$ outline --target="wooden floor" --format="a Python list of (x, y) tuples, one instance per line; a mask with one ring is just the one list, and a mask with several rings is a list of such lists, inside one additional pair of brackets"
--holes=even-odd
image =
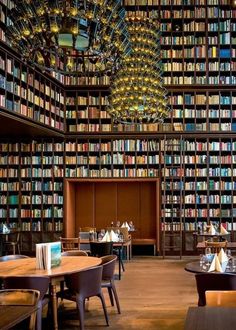
[[(186, 256), (181, 261), (177, 258), (169, 258), (164, 260), (158, 257), (134, 257), (131, 261), (125, 263), (125, 271), (122, 275), (121, 281), (116, 280), (116, 285), (118, 292), (122, 311), (121, 315), (117, 314), (116, 309), (110, 306), (109, 300), (107, 295), (105, 295), (108, 308), (110, 323), (109, 329), (114, 330), (129, 330), (133, 329), (138, 330), (178, 330), (183, 329), (184, 321), (187, 309), (191, 306), (196, 306), (197, 298), (194, 275), (183, 270), (186, 263), (194, 259)], [(85, 319), (85, 330), (107, 329), (103, 315), (101, 306), (97, 298), (91, 298), (86, 308)], [(75, 304), (70, 302), (65, 301), (64, 306), (59, 307), (59, 329), (63, 330), (74, 329), (78, 329), (79, 323), (75, 309)], [(43, 329), (52, 329), (48, 325), (48, 321), (44, 320)]]

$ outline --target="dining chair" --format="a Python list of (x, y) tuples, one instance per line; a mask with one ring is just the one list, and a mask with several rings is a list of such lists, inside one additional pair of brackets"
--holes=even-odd
[(110, 255), (113, 254), (113, 242), (90, 242), (90, 247), (91, 255), (97, 257), (101, 257), (106, 255)]
[(68, 275), (65, 278), (66, 285), (68, 289), (63, 292), (59, 292), (57, 296), (62, 297), (65, 299), (75, 301), (78, 310), (80, 325), (80, 330), (84, 330), (84, 321), (85, 303), (85, 299), (90, 298), (95, 296), (99, 297), (101, 301), (106, 322), (107, 325), (109, 325), (108, 316), (105, 302), (103, 294), (101, 285), (102, 281), (102, 266), (99, 266), (82, 271)]
[(13, 254), (15, 255), (8, 255), (0, 257), (0, 262), (8, 261), (10, 260), (21, 259), (26, 258), (30, 258), (29, 256), (17, 254)]
[(47, 295), (46, 294), (49, 288), (49, 285), (50, 281), (49, 277), (33, 276), (10, 276), (3, 279), (3, 285), (4, 289), (25, 289), (38, 290), (40, 293), (40, 297), (38, 302), (37, 319), (37, 330), (41, 330), (42, 328), (42, 312), (43, 306), (49, 303), (49, 296)]
[(68, 238), (60, 237), (61, 244), (62, 248), (62, 252), (64, 252), (70, 250), (80, 250), (80, 238), (78, 237), (72, 238)]
[(102, 288), (107, 288), (110, 300), (112, 306), (114, 306), (114, 301), (113, 296), (114, 296), (117, 308), (118, 313), (120, 314), (121, 312), (119, 301), (115, 285), (114, 277), (115, 265), (117, 258), (117, 256), (113, 255), (107, 255), (109, 256), (105, 256), (101, 257), (102, 261), (103, 270), (102, 275)]
[[(6, 289), (4, 290), (0, 290), (0, 305), (9, 306), (37, 306), (40, 297), (40, 293), (38, 290), (20, 289)], [(31, 314), (30, 319), (29, 326), (29, 330), (35, 330), (36, 314), (36, 312), (35, 312)]]
[(80, 250), (71, 250), (63, 252), (60, 254), (63, 256), (88, 256), (88, 253), (86, 251)]
[(205, 247), (207, 248), (211, 248), (211, 253), (219, 253), (222, 247), (225, 250), (227, 247), (227, 243), (226, 239), (225, 241), (211, 241), (207, 240), (206, 242), (205, 240)]
[(19, 255), (20, 253), (20, 232), (15, 232), (10, 234), (6, 236), (8, 236), (8, 240), (4, 241), (3, 244), (3, 250), (7, 253), (11, 250), (13, 255), (17, 253), (16, 252), (17, 250)]
[(218, 291), (219, 290), (215, 291), (207, 291), (205, 292), (206, 298), (206, 306), (215, 307), (219, 306), (224, 307), (236, 307), (236, 290)]
[(199, 297), (198, 302), (198, 306), (205, 306), (206, 304), (206, 299), (205, 292), (208, 291), (223, 290), (221, 291), (230, 290), (236, 290), (236, 278), (235, 274), (217, 273), (198, 273), (200, 274), (195, 274), (196, 283), (198, 295)]

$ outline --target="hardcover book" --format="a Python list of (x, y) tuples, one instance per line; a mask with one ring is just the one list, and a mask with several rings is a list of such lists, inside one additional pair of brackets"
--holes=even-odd
[(36, 268), (39, 269), (46, 269), (48, 270), (54, 267), (56, 267), (60, 265), (61, 261), (61, 242), (54, 242), (50, 243), (44, 243), (36, 244)]

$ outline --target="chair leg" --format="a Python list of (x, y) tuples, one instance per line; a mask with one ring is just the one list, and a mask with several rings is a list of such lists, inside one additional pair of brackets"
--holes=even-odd
[(121, 311), (118, 297), (115, 285), (113, 281), (111, 281), (111, 285), (112, 291), (113, 292), (116, 303), (118, 313), (121, 314)]
[(122, 260), (120, 260), (123, 272), (125, 271), (124, 264), (122, 258), (120, 259)]
[(78, 311), (80, 324), (80, 330), (84, 330), (84, 299), (80, 299), (80, 298), (76, 293), (76, 303)]
[(38, 307), (36, 319), (36, 328), (37, 330), (41, 330), (42, 328), (42, 304), (43, 303), (39, 302)]
[(105, 302), (104, 297), (102, 291), (99, 295), (98, 293), (98, 296), (100, 299), (102, 303), (104, 314), (106, 321), (107, 326), (109, 326), (109, 321), (107, 311)]
[(13, 246), (13, 255), (17, 254), (16, 253), (16, 249), (14, 244)]
[(109, 295), (110, 301), (112, 306), (114, 306), (114, 301), (112, 292), (112, 288), (111, 287), (107, 287)]
[(20, 247), (20, 243), (17, 244), (18, 252), (20, 254), (21, 254)]

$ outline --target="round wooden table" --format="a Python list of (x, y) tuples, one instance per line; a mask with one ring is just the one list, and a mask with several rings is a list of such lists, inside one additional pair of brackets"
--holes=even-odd
[(65, 275), (71, 274), (97, 266), (101, 264), (101, 259), (96, 257), (76, 256), (66, 256), (62, 257), (60, 266), (53, 268), (49, 270), (36, 269), (36, 258), (29, 258), (19, 259), (2, 262), (0, 264), (0, 277), (17, 276), (46, 276), (50, 277), (51, 292), (51, 296), (53, 311), (54, 329), (58, 330), (57, 309), (56, 284), (59, 282), (64, 280)]

